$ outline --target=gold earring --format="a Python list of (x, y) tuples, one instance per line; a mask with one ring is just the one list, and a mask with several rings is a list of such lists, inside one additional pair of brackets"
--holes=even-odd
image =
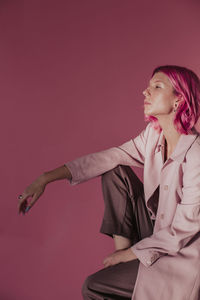
[(174, 112), (178, 111), (177, 110), (177, 104), (175, 104)]

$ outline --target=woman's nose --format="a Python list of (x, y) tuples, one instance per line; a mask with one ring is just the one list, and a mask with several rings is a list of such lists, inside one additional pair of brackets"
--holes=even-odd
[(145, 97), (149, 94), (149, 90), (147, 89), (142, 92)]
[(143, 95), (146, 96), (148, 92), (146, 88), (143, 92)]

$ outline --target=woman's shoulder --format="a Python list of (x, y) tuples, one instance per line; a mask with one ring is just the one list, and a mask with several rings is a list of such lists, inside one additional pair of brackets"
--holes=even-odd
[(144, 130), (144, 134), (146, 137), (147, 144), (152, 145), (150, 146), (154, 145), (157, 145), (162, 143), (163, 137), (163, 131), (156, 130), (151, 122), (149, 122)]
[(162, 133), (162, 131), (160, 131), (156, 130), (151, 122), (150, 121), (142, 131), (141, 134), (146, 135), (148, 137), (152, 137), (156, 138), (160, 137), (160, 136)]

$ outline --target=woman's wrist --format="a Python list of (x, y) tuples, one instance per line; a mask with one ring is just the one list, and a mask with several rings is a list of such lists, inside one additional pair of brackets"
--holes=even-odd
[(49, 183), (48, 178), (49, 177), (45, 174), (48, 172), (44, 172), (44, 173), (40, 175), (37, 179), (37, 181), (43, 185), (47, 185), (45, 184)]
[(57, 168), (53, 170), (45, 172), (41, 175), (41, 180), (46, 184), (56, 180), (65, 179), (66, 179), (70, 180), (72, 177), (71, 173), (68, 168), (64, 165), (62, 166)]
[(132, 248), (128, 248), (124, 250), (124, 255), (123, 256), (124, 262), (130, 261), (136, 259), (137, 259), (136, 255), (135, 255), (131, 249)]

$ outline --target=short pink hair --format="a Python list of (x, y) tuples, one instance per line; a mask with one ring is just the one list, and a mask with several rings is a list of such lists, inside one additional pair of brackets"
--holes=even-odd
[[(167, 65), (161, 66), (155, 68), (152, 74), (151, 78), (158, 72), (162, 72), (167, 75), (174, 89), (174, 95), (182, 95), (184, 100), (183, 104), (178, 107), (174, 120), (174, 124), (178, 132), (182, 134), (188, 134), (189, 130), (194, 127), (200, 115), (200, 80), (198, 76), (191, 70), (187, 68), (174, 65)], [(145, 121), (150, 121), (155, 130), (161, 133), (161, 128), (158, 121), (156, 117), (150, 116), (145, 115)]]

